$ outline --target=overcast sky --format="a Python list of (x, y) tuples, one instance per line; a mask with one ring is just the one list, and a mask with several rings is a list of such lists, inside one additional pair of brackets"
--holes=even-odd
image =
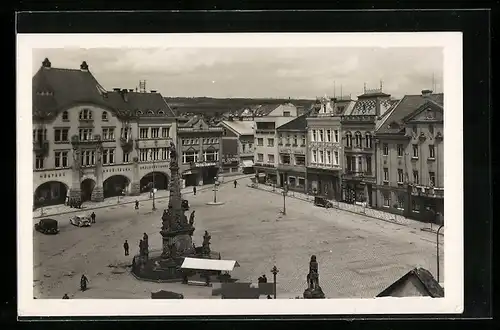
[(96, 49), (36, 49), (33, 54), (33, 74), (39, 69), (44, 58), (48, 57), (54, 68), (78, 68), (82, 61), (87, 61), (90, 70), (103, 87), (109, 90), (116, 87), (125, 88), (136, 88), (141, 80), (146, 80), (146, 88), (156, 90), (166, 97), (233, 97), (312, 98), (325, 95), (333, 96), (336, 85), (336, 96), (341, 94), (356, 96), (362, 93), (364, 84), (369, 88), (379, 88), (382, 79), (384, 92), (398, 98), (406, 94), (419, 94), (422, 89), (432, 88), (432, 78), (434, 73), (435, 91), (443, 93), (443, 53), (441, 48), (225, 48), (202, 48)]

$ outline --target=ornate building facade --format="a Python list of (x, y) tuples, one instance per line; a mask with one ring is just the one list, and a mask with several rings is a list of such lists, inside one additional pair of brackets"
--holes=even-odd
[(444, 94), (434, 94), (429, 90), (423, 90), (421, 95), (407, 95), (383, 118), (378, 126), (375, 134), (377, 141), (377, 207), (412, 218), (429, 221), (427, 209), (444, 214), (444, 187), (443, 102)]
[(224, 174), (241, 173), (249, 173), (253, 172), (254, 158), (254, 122), (252, 121), (241, 118), (231, 118), (228, 120), (223, 121), (218, 124), (223, 128), (223, 135), (222, 139), (224, 152), (223, 157), (223, 170)]
[(129, 89), (105, 90), (90, 72), (87, 63), (83, 62), (79, 69), (69, 69), (53, 68), (46, 58), (33, 78), (33, 189), (35, 205), (60, 204), (70, 199), (99, 201), (103, 198), (125, 194), (138, 195), (144, 189), (152, 188), (153, 174), (156, 174), (156, 187), (162, 189), (167, 188), (169, 179), (168, 158), (170, 141), (176, 141), (176, 128), (175, 115), (159, 93), (153, 92), (139, 92)]

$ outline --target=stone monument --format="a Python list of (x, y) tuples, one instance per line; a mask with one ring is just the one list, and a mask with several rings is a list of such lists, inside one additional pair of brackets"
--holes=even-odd
[(309, 267), (309, 272), (307, 278), (308, 288), (304, 291), (303, 296), (306, 299), (324, 299), (325, 296), (319, 284), (319, 280), (318, 263), (316, 260), (316, 256), (312, 255), (310, 260)]

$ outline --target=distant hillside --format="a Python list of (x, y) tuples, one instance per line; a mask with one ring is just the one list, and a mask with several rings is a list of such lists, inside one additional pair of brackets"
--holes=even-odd
[(213, 115), (225, 113), (225, 112), (237, 110), (247, 106), (273, 104), (291, 103), (298, 107), (309, 107), (315, 100), (297, 99), (260, 99), (238, 98), (233, 98), (223, 99), (203, 97), (190, 98), (182, 97), (165, 97), (165, 99), (172, 109), (178, 113), (183, 113), (187, 112), (192, 113), (203, 113), (206, 115)]

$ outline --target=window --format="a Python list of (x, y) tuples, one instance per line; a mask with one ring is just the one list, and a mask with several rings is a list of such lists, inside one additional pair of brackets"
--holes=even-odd
[(414, 170), (413, 173), (413, 181), (415, 184), (419, 184), (419, 174), (417, 170)]
[(371, 133), (367, 132), (365, 135), (365, 144), (366, 148), (371, 149), (372, 147), (372, 137)]
[(324, 152), (322, 149), (319, 153), (320, 157), (319, 158), (319, 162), (322, 164), (324, 164)]
[(327, 130), (326, 133), (326, 138), (327, 142), (331, 142), (331, 130)]
[(327, 164), (332, 164), (331, 151), (329, 150), (327, 150)]
[(148, 113), (146, 114), (150, 115), (154, 115), (154, 112), (151, 110), (150, 110), (146, 112)]
[(420, 211), (420, 207), (418, 203), (414, 200), (412, 200), (412, 211), (414, 212), (418, 212)]
[(161, 159), (164, 160), (168, 159), (168, 154), (169, 156), (168, 149), (169, 148), (164, 147), (159, 149), (161, 149)]
[(268, 142), (267, 146), (269, 147), (273, 147), (274, 145), (274, 140), (275, 139), (271, 138), (266, 139), (269, 140), (266, 142)]
[(384, 156), (388, 156), (389, 152), (389, 148), (387, 143), (384, 143), (383, 146), (383, 154)]
[(382, 196), (383, 196), (383, 206), (386, 207), (390, 207), (390, 193), (385, 192)]
[(413, 146), (412, 144), (413, 150), (413, 157), (411, 158), (418, 158), (419, 155), (418, 150), (418, 145), (414, 144)]
[(303, 155), (295, 155), (295, 165), (302, 166), (306, 165), (305, 164), (305, 156)]
[(301, 146), (305, 146), (306, 144), (306, 135), (302, 135), (302, 142)]
[(250, 143), (248, 145), (249, 150), (252, 151), (253, 151), (253, 145), (254, 144)]
[(148, 133), (149, 129), (147, 128), (140, 128), (140, 135), (139, 135), (141, 139), (145, 139), (148, 138)]
[(339, 134), (338, 130), (334, 130), (334, 142), (338, 143), (339, 141)]
[(429, 159), (435, 159), (435, 150), (434, 145), (429, 145)]
[(36, 142), (41, 142), (47, 140), (47, 130), (45, 129), (37, 129), (33, 130), (33, 141)]
[(55, 129), (54, 132), (54, 141), (57, 142), (65, 142), (69, 141), (68, 136), (69, 129), (65, 128), (61, 129)]
[(317, 132), (316, 130), (312, 130), (312, 140), (313, 142), (317, 141)]
[(288, 111), (284, 111), (283, 114), (284, 117), (290, 117), (290, 112)]
[(95, 164), (95, 150), (83, 150), (81, 156), (81, 165), (84, 166), (91, 166)]
[(64, 168), (68, 167), (68, 152), (66, 151), (55, 151), (55, 168)]
[(150, 151), (150, 159), (153, 160), (158, 160), (159, 158), (159, 148), (151, 148)]
[(317, 163), (317, 152), (316, 150), (312, 150), (312, 157), (313, 163)]
[(79, 137), (81, 141), (87, 141), (92, 140), (92, 129), (87, 128), (85, 129), (79, 129)]
[(349, 132), (347, 132), (346, 135), (346, 146), (348, 147), (352, 147), (352, 134)]
[(105, 140), (115, 140), (114, 132), (114, 128), (103, 128), (102, 131), (102, 139)]
[(353, 169), (352, 164), (351, 156), (346, 156), (346, 162), (347, 168), (347, 172), (352, 172)]
[(339, 165), (339, 153), (338, 151), (334, 151), (335, 165)]
[(140, 161), (147, 161), (148, 153), (147, 149), (140, 149), (139, 156)]
[(398, 157), (402, 157), (403, 155), (404, 150), (403, 145), (404, 144), (398, 144), (397, 147), (397, 155)]
[(263, 138), (258, 138), (257, 141), (257, 145), (259, 146), (263, 146)]
[(62, 114), (62, 120), (65, 121), (69, 121), (69, 116), (68, 111), (64, 111)]
[(383, 170), (384, 176), (384, 182), (388, 182), (389, 180), (389, 175), (388, 168), (384, 168)]
[(372, 172), (372, 161), (371, 156), (366, 156), (366, 172), (367, 174), (371, 174)]
[(361, 148), (361, 134), (360, 132), (356, 132), (355, 135), (355, 144), (356, 148)]
[(262, 162), (264, 161), (264, 157), (262, 153), (258, 153), (257, 156), (257, 160), (258, 162)]
[(126, 163), (130, 162), (130, 153), (126, 152), (124, 152), (123, 155), (123, 163)]
[(398, 184), (402, 184), (404, 181), (404, 174), (403, 169), (398, 169)]
[(158, 128), (151, 128), (151, 137), (153, 138), (157, 138), (159, 137), (159, 133), (160, 129)]
[(213, 162), (218, 160), (218, 151), (216, 150), (212, 150), (210, 151), (205, 151), (204, 154), (204, 161), (209, 162)]
[(268, 163), (273, 163), (273, 165), (275, 161), (274, 156), (273, 154), (268, 154)]
[(429, 128), (429, 131), (433, 136), (434, 132), (434, 126), (431, 124), (430, 123), (428, 130)]
[(290, 144), (290, 135), (287, 134), (286, 139), (286, 145), (289, 146)]
[(169, 137), (169, 128), (167, 127), (163, 127), (162, 130), (162, 137)]
[(298, 140), (297, 135), (294, 135), (293, 140), (293, 145), (296, 146), (298, 145)]
[(291, 164), (291, 158), (289, 154), (281, 154), (281, 163), (287, 165)]
[(102, 121), (108, 121), (108, 115), (106, 111), (103, 111), (102, 114)]
[(198, 152), (194, 151), (186, 151), (188, 152), (183, 152), (182, 157), (183, 163), (188, 163), (197, 162), (198, 160)]
[(125, 127), (127, 128), (121, 128), (120, 137), (121, 137), (128, 140), (128, 139), (131, 135), (131, 128), (129, 127)]
[(115, 162), (115, 149), (103, 149), (102, 159), (102, 163), (105, 164), (114, 164)]
[(35, 161), (35, 169), (43, 169), (44, 167), (44, 157), (42, 156), (36, 156)]
[(319, 131), (319, 136), (317, 137), (319, 137), (318, 141), (321, 142), (325, 141), (324, 140), (324, 132), (321, 128)]
[(429, 185), (432, 187), (434, 187), (436, 182), (435, 179), (436, 179), (435, 176), (435, 172), (429, 172)]
[(413, 125), (412, 128), (412, 130), (413, 134), (417, 135), (418, 131), (417, 129), (417, 125)]
[(405, 200), (404, 195), (398, 195), (397, 208), (401, 210), (405, 209), (404, 208)]
[(84, 109), (80, 111), (79, 115), (79, 119), (82, 120), (92, 120), (92, 111), (89, 109)]
[(298, 178), (298, 187), (304, 187), (305, 185), (305, 178)]

